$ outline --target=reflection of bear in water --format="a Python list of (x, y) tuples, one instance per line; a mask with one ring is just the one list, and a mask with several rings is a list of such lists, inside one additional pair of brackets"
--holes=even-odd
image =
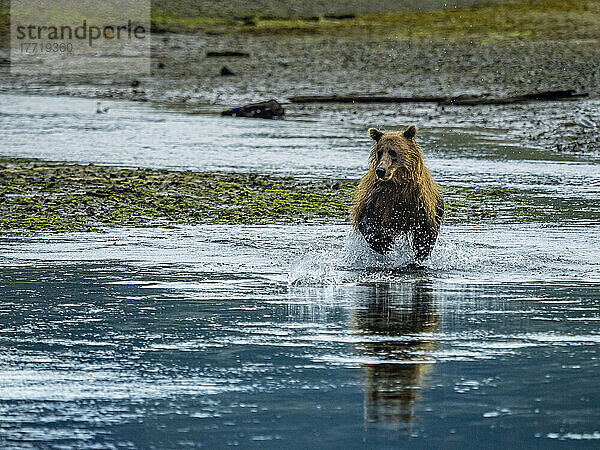
[[(370, 338), (355, 346), (355, 351), (361, 355), (379, 359), (378, 363), (362, 365), (365, 375), (365, 418), (368, 423), (376, 423), (387, 425), (410, 423), (413, 419), (413, 409), (426, 374), (432, 366), (428, 362), (411, 362), (427, 360), (436, 343), (428, 335), (425, 339), (418, 334), (436, 332), (439, 318), (436, 314), (431, 287), (425, 284), (414, 284), (408, 292), (403, 289), (394, 290), (388, 286), (374, 286), (364, 301), (364, 309), (357, 310), (354, 315), (354, 326)], [(386, 364), (386, 360), (395, 361)]]

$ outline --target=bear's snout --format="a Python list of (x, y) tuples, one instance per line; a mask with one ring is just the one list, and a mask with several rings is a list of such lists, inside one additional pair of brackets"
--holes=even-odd
[(384, 179), (384, 178), (386, 174), (386, 169), (382, 167), (377, 167), (376, 170), (376, 174), (379, 179)]

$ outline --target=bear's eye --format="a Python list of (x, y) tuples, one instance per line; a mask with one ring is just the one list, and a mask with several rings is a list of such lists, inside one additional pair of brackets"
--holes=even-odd
[(390, 150), (389, 153), (392, 158), (396, 158), (397, 154), (394, 150)]
[(377, 157), (380, 158), (381, 158), (383, 154), (383, 150), (382, 152), (381, 150), (377, 152)]

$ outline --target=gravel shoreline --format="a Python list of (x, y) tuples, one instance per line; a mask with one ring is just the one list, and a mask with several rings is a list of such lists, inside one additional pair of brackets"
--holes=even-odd
[[(600, 97), (600, 40), (538, 41), (526, 40), (451, 44), (396, 41), (371, 41), (318, 36), (304, 37), (287, 36), (279, 37), (242, 35), (221, 36), (168, 34), (153, 36), (153, 75), (144, 77), (76, 75), (51, 76), (10, 74), (7, 66), (1, 66), (0, 93), (42, 93), (90, 97), (151, 101), (164, 103), (235, 105), (273, 97), (284, 102), (290, 97), (304, 95), (333, 95), (372, 94), (396, 96), (449, 96), (490, 94), (500, 96), (552, 90), (572, 90), (589, 93), (592, 98)], [(206, 52), (232, 50), (247, 52), (251, 57), (206, 57)], [(223, 65), (235, 72), (235, 76), (220, 76)]]

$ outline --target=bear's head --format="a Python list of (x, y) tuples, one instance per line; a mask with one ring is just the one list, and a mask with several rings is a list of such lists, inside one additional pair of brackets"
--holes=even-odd
[(371, 151), (370, 158), (371, 168), (374, 169), (378, 180), (384, 182), (392, 180), (396, 181), (400, 181), (419, 177), (423, 169), (423, 157), (421, 149), (415, 140), (417, 129), (415, 125), (410, 125), (405, 131), (397, 131), (384, 133), (374, 128), (368, 130), (370, 136), (376, 143)]

